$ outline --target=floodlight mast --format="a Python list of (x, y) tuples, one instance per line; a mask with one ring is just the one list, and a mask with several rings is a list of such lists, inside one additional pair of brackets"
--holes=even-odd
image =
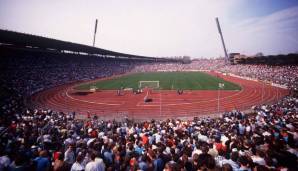
[(93, 48), (95, 45), (95, 41), (96, 37), (97, 29), (98, 20), (96, 19), (95, 23), (95, 27), (93, 41)]
[(220, 34), (221, 40), (225, 55), (225, 60), (227, 63), (228, 59), (228, 56), (225, 44), (223, 36), (220, 25), (218, 18), (219, 17), (216, 17), (216, 21), (219, 34)]

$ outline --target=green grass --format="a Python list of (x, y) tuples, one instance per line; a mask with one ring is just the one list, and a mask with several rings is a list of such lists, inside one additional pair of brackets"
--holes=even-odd
[(126, 88), (130, 88), (137, 89), (139, 85), (139, 81), (160, 81), (160, 89), (165, 90), (177, 89), (190, 90), (218, 90), (218, 83), (224, 83), (224, 90), (240, 90), (241, 88), (239, 85), (229, 82), (217, 77), (212, 76), (208, 74), (201, 72), (152, 72), (150, 73), (140, 73), (132, 74), (113, 79), (109, 80), (105, 80), (92, 83), (87, 83), (79, 85), (74, 89), (83, 90), (89, 90), (91, 86), (95, 86), (99, 89), (104, 90), (115, 90), (121, 88), (121, 87)]

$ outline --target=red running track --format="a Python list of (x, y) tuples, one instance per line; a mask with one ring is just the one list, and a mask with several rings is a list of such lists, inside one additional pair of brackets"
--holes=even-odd
[(34, 108), (48, 108), (57, 111), (70, 112), (74, 111), (85, 116), (88, 113), (95, 114), (104, 119), (119, 119), (126, 117), (143, 120), (148, 119), (153, 119), (176, 118), (212, 115), (217, 114), (236, 109), (239, 110), (246, 110), (251, 109), (252, 106), (262, 104), (272, 103), (276, 101), (289, 93), (287, 90), (265, 84), (261, 82), (245, 80), (240, 78), (229, 76), (219, 75), (224, 79), (235, 83), (241, 86), (242, 90), (233, 91), (229, 90), (208, 90), (184, 91), (183, 95), (178, 95), (176, 91), (166, 90), (168, 91), (156, 91), (151, 93), (149, 97), (154, 100), (151, 102), (144, 103), (144, 98), (147, 93), (134, 94), (130, 91), (125, 91), (123, 96), (117, 96), (116, 90), (101, 91), (92, 93), (85, 95), (79, 95), (73, 88), (77, 84), (73, 84), (60, 86), (37, 93), (30, 98), (30, 102)]

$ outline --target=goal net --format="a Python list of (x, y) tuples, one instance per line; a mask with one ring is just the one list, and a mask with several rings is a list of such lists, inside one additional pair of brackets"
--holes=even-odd
[(142, 89), (146, 87), (149, 88), (154, 89), (158, 89), (159, 87), (159, 81), (139, 81), (139, 88)]

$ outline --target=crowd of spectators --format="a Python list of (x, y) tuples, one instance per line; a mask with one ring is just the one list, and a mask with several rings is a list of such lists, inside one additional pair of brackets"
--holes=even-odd
[(219, 71), (231, 73), (242, 76), (253, 78), (266, 81), (271, 81), (275, 83), (287, 86), (289, 88), (297, 88), (298, 86), (298, 65), (286, 65), (282, 66), (262, 65), (228, 65), (230, 66), (225, 66), (219, 69)]
[(158, 63), (148, 64), (138, 65), (132, 70), (135, 72), (145, 72), (164, 71), (178, 71), (197, 70), (217, 70), (222, 67), (225, 66), (224, 60), (220, 59), (197, 59), (188, 64), (178, 63)]
[[(196, 118), (187, 121), (170, 119), (162, 121), (156, 121), (134, 122), (124, 118), (121, 122), (101, 120), (95, 117), (84, 120), (75, 120), (75, 113), (67, 114), (46, 110), (27, 110), (22, 113), (14, 113), (6, 131), (1, 135), (0, 146), (0, 170), (30, 170), (45, 171), (49, 170), (62, 171), (74, 171), (83, 170), (87, 171), (114, 170), (152, 170), (156, 171), (167, 170), (229, 170), (233, 171), (252, 170), (297, 170), (298, 144), (298, 113), (298, 98), (287, 97), (275, 104), (255, 107), (255, 114), (245, 115), (238, 111), (229, 112), (218, 118)], [(0, 120), (1, 126), (4, 121)]]
[(23, 95), (30, 95), (38, 91), (52, 87), (72, 82), (84, 80), (90, 80), (98, 78), (109, 77), (115, 75), (122, 74), (130, 71), (133, 67), (141, 62), (130, 60), (125, 60), (110, 58), (100, 58), (93, 56), (88, 56), (64, 55), (46, 54), (34, 55), (27, 54), (23, 55), (11, 56), (10, 55), (1, 57), (0, 65), (3, 72), (0, 73), (0, 78), (4, 85), (11, 85), (11, 87), (15, 87), (16, 91)]

